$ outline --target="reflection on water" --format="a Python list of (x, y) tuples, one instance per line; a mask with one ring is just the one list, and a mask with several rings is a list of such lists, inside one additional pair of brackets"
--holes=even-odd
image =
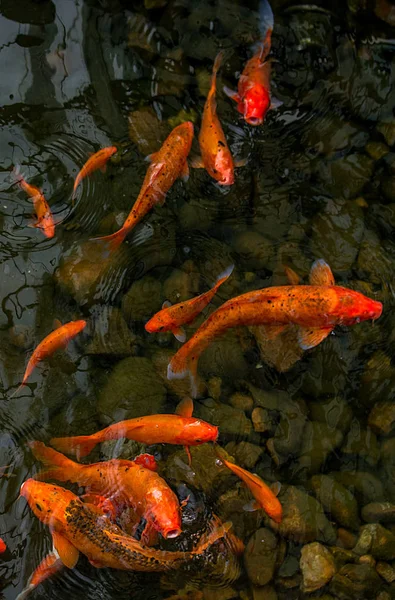
[[(0, 587), (5, 600), (14, 600), (51, 544), (48, 533), (18, 496), (21, 483), (39, 469), (25, 443), (30, 439), (49, 440), (50, 436), (88, 434), (118, 419), (159, 412), (173, 412), (188, 384), (166, 380), (167, 363), (179, 345), (170, 334), (148, 335), (143, 326), (166, 298), (176, 303), (208, 290), (224, 269), (234, 262), (236, 270), (211, 303), (215, 308), (228, 298), (257, 288), (285, 284), (284, 265), (306, 276), (313, 260), (323, 257), (332, 267), (337, 282), (385, 303), (383, 316), (373, 327), (367, 323), (340, 329), (283, 374), (267, 364), (259, 336), (247, 330), (232, 331), (209, 347), (199, 366), (209, 396), (196, 403), (195, 414), (220, 426), (220, 442), (240, 465), (259, 473), (265, 481), (282, 481), (283, 504), (297, 513), (277, 533), (261, 515), (242, 510), (250, 497), (204, 450), (196, 449), (192, 472), (178, 447), (154, 447), (162, 472), (181, 498), (192, 498), (183, 516), (187, 532), (203, 531), (212, 511), (233, 522), (235, 532), (247, 545), (243, 574), (235, 584), (217, 574), (238, 567), (213, 555), (211, 568), (199, 575), (199, 567), (170, 576), (136, 574), (93, 568), (86, 560), (45, 582), (31, 598), (180, 598), (228, 599), (304, 597), (304, 593), (321, 588), (337, 598), (390, 598), (393, 577), (395, 508), (381, 509), (372, 502), (395, 502), (393, 425), (395, 421), (393, 395), (395, 380), (393, 323), (395, 255), (394, 53), (393, 6), (388, 0), (320, 2), (316, 5), (271, 0), (276, 22), (273, 37), (273, 90), (284, 106), (269, 113), (263, 128), (247, 126), (221, 91), (222, 85), (234, 86), (259, 32), (257, 3), (226, 0), (146, 0), (138, 3), (125, 0), (4, 0), (0, 4), (0, 407), (1, 413), (0, 464), (10, 467), (0, 479), (0, 535), (8, 545), (0, 560)], [(146, 171), (145, 155), (157, 150), (172, 127), (187, 119), (199, 126), (213, 61), (220, 47), (227, 50), (217, 89), (218, 111), (233, 154), (248, 164), (236, 170), (236, 185), (222, 189), (202, 170), (193, 170), (187, 184), (175, 183), (164, 205), (150, 214), (116, 253), (109, 255), (90, 238), (119, 229), (137, 196)], [(20, 383), (31, 350), (52, 330), (55, 317), (65, 322), (83, 317), (90, 322), (85, 332), (61, 353), (41, 364), (18, 395), (9, 397)], [(12, 182), (11, 171), (18, 164), (29, 182), (43, 190), (57, 224), (55, 237), (47, 240), (39, 229), (32, 228), (32, 201)], [(336, 573), (326, 588), (302, 587), (303, 556), (308, 556), (308, 541), (325, 544), (317, 550)], [(74, 178), (91, 153), (116, 143), (118, 149), (105, 174), (96, 172), (81, 183), (74, 206), (70, 200)], [(139, 452), (115, 445), (101, 448), (95, 458)], [(380, 548), (376, 538), (380, 521), (385, 528)], [(189, 336), (202, 321), (186, 327)], [(326, 558), (325, 545), (336, 560)], [(265, 549), (257, 554), (258, 541)]]

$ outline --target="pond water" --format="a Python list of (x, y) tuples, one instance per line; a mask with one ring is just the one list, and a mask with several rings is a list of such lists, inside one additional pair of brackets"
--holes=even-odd
[[(9, 467), (0, 479), (0, 534), (8, 548), (0, 558), (0, 596), (6, 600), (14, 600), (52, 544), (48, 529), (35, 518), (24, 499), (18, 499), (20, 485), (41, 468), (25, 443), (34, 439), (48, 443), (53, 436), (89, 434), (119, 420), (148, 414), (173, 413), (179, 400), (189, 393), (188, 380), (170, 381), (165, 377), (168, 362), (180, 345), (171, 334), (148, 334), (143, 325), (167, 300), (176, 303), (208, 290), (225, 267), (236, 265), (233, 273), (201, 317), (186, 329), (189, 337), (213, 309), (229, 298), (255, 289), (286, 284), (284, 267), (289, 266), (306, 281), (312, 262), (322, 257), (332, 268), (337, 284), (355, 289), (384, 304), (380, 320), (338, 328), (317, 347), (304, 353), (289, 370), (282, 370), (287, 344), (269, 365), (270, 347), (257, 332), (241, 327), (215, 340), (198, 362), (204, 391), (195, 402), (194, 414), (220, 427), (219, 443), (243, 467), (259, 474), (267, 483), (281, 481), (285, 519), (278, 532), (262, 511), (245, 512), (250, 495), (227, 469), (219, 466), (211, 445), (192, 449), (192, 469), (180, 446), (151, 446), (161, 473), (182, 499), (189, 498), (183, 517), (185, 535), (161, 546), (176, 550), (205, 527), (212, 512), (233, 523), (235, 533), (248, 545), (238, 573), (236, 561), (217, 552), (207, 562), (173, 574), (139, 574), (93, 567), (82, 557), (74, 570), (65, 569), (31, 593), (31, 599), (116, 598), (214, 600), (311, 597), (311, 590), (323, 598), (395, 598), (395, 370), (394, 357), (395, 189), (395, 32), (394, 5), (387, 0), (322, 0), (315, 5), (272, 0), (275, 23), (272, 41), (272, 91), (283, 105), (269, 112), (263, 127), (248, 126), (222, 91), (223, 84), (233, 88), (259, 34), (258, 5), (252, 0), (35, 0), (0, 0), (0, 402), (0, 464)], [(215, 56), (221, 48), (226, 51), (218, 82), (217, 109), (234, 157), (246, 163), (236, 170), (235, 185), (218, 186), (203, 169), (192, 169), (188, 182), (176, 181), (162, 206), (154, 208), (117, 251), (109, 256), (90, 238), (119, 229), (138, 194), (147, 168), (145, 156), (156, 151), (174, 126), (190, 119), (198, 130)], [(88, 327), (63, 350), (38, 366), (23, 389), (14, 396), (33, 348), (52, 331), (54, 319), (64, 322), (84, 318)], [(29, 183), (41, 187), (56, 220), (56, 235), (48, 240), (33, 224), (32, 200), (13, 183), (12, 170), (18, 164)], [(104, 174), (98, 170), (80, 184), (74, 204), (71, 199), (74, 178), (91, 153), (114, 144), (118, 149)], [(98, 445), (89, 460), (136, 456), (145, 446), (120, 441)], [(317, 568), (305, 563), (312, 553), (320, 558), (318, 581)], [(196, 138), (191, 153), (199, 152)]]

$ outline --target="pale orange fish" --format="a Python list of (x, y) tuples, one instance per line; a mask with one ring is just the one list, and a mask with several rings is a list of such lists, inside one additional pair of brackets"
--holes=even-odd
[(26, 586), (16, 598), (15, 600), (23, 600), (39, 585), (44, 581), (58, 572), (64, 567), (63, 563), (55, 549), (53, 551), (46, 555), (30, 577)]
[(88, 176), (95, 171), (99, 169), (105, 172), (107, 163), (111, 156), (117, 152), (117, 147), (113, 146), (109, 146), (100, 150), (92, 155), (86, 162), (78, 173), (74, 183), (72, 198), (74, 201), (76, 194), (77, 188), (83, 179)]
[(66, 347), (70, 340), (83, 330), (87, 324), (85, 320), (77, 320), (61, 325), (47, 336), (44, 339), (35, 349), (28, 362), (22, 382), (12, 396), (14, 396), (26, 383), (29, 377), (38, 363), (50, 356), (58, 350)]
[(19, 167), (15, 167), (12, 174), (13, 177), (23, 191), (25, 191), (32, 200), (37, 217), (37, 222), (32, 226), (42, 230), (43, 234), (48, 238), (54, 237), (55, 231), (55, 226), (51, 210), (43, 194), (40, 189), (28, 183), (24, 178), (20, 172)]

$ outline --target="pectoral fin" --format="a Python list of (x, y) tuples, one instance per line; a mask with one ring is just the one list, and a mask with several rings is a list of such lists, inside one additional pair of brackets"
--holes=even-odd
[(179, 403), (176, 408), (175, 413), (180, 416), (187, 417), (191, 417), (193, 413), (193, 401), (190, 397), (185, 397)]
[(275, 496), (278, 496), (281, 490), (281, 484), (280, 482), (276, 482), (272, 484), (271, 483), (270, 488), (271, 490)]
[(152, 162), (156, 159), (157, 153), (153, 153), (151, 154), (146, 156), (145, 160), (148, 162)]
[(103, 173), (105, 173), (107, 169), (107, 165), (102, 165), (104, 166), (100, 167), (100, 171)]
[(188, 181), (189, 177), (189, 169), (187, 161), (186, 160), (180, 174), (180, 178), (185, 182)]
[(205, 168), (203, 161), (201, 156), (193, 156), (190, 161), (191, 167), (194, 168)]
[(277, 336), (281, 334), (287, 326), (287, 324), (281, 324), (277, 325), (276, 324), (272, 325), (263, 325), (257, 326), (264, 337), (269, 340), (274, 340)]
[(67, 567), (71, 569), (75, 566), (77, 562), (79, 557), (79, 553), (78, 549), (65, 538), (61, 535), (55, 532), (52, 533), (54, 547), (56, 550), (63, 564)]
[(247, 512), (253, 512), (257, 510), (261, 509), (261, 507), (256, 500), (251, 500), (250, 502), (243, 506), (243, 510)]
[(300, 346), (302, 350), (307, 350), (316, 346), (320, 343), (330, 334), (333, 329), (332, 327), (328, 328), (309, 328), (301, 327), (298, 334), (298, 341)]
[(289, 282), (293, 285), (299, 285), (300, 281), (300, 277), (299, 276), (292, 268), (285, 266), (284, 269), (286, 275)]
[(55, 318), (53, 321), (53, 329), (57, 329), (61, 327), (62, 327), (62, 323), (59, 319)]
[(239, 168), (241, 167), (245, 167), (248, 163), (248, 158), (243, 158), (245, 159), (240, 159), (234, 162), (235, 166), (235, 167)]
[(179, 342), (184, 343), (186, 340), (186, 333), (183, 327), (180, 327), (172, 329), (172, 332), (175, 337)]
[(314, 262), (311, 268), (309, 277), (309, 281), (311, 285), (324, 286), (330, 286), (335, 285), (335, 280), (332, 272), (329, 266), (323, 259), (319, 259)]
[(168, 308), (172, 306), (172, 304), (169, 300), (165, 300), (162, 305), (162, 309)]
[(269, 109), (271, 110), (273, 110), (277, 109), (283, 105), (283, 104), (284, 103), (274, 96), (271, 96), (271, 103)]
[(238, 92), (235, 91), (226, 86), (224, 86), (223, 89), (224, 93), (230, 98), (236, 102), (239, 103), (241, 100), (239, 95)]

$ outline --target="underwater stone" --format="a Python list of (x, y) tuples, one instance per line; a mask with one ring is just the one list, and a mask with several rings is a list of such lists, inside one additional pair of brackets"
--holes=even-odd
[(263, 448), (249, 442), (243, 441), (239, 443), (233, 442), (229, 442), (225, 447), (226, 451), (235, 458), (236, 463), (242, 467), (250, 470), (253, 468), (263, 453)]
[(277, 538), (271, 530), (267, 528), (261, 528), (251, 537), (247, 544), (244, 554), (244, 563), (249, 578), (252, 584), (260, 586), (266, 585), (273, 577), (276, 563), (278, 542)]
[(255, 511), (247, 511), (243, 508), (251, 501), (251, 495), (244, 486), (237, 484), (226, 491), (217, 499), (217, 511), (219, 516), (223, 522), (231, 521), (233, 526), (232, 529), (236, 535), (243, 539), (250, 536), (261, 526), (263, 519), (263, 511), (259, 510)]
[(309, 402), (309, 410), (312, 421), (318, 421), (326, 424), (330, 429), (334, 430), (336, 429), (344, 433), (348, 430), (352, 419), (352, 410), (348, 403), (340, 396), (336, 396), (328, 399), (324, 399), (318, 402)]
[(164, 386), (173, 394), (181, 399), (191, 394), (191, 387), (189, 378), (187, 377), (183, 379), (175, 379), (169, 380), (167, 377), (167, 368), (170, 361), (176, 351), (175, 349), (162, 348), (162, 349), (156, 351), (152, 354), (151, 358), (157, 377), (159, 377)]
[(359, 398), (365, 406), (372, 406), (379, 401), (392, 401), (395, 382), (395, 368), (392, 364), (391, 358), (381, 350), (377, 350), (369, 359), (366, 364), (365, 369), (361, 377), (361, 384), (359, 392)]
[(298, 543), (305, 543), (318, 540), (326, 543), (333, 544), (336, 539), (335, 531), (325, 515), (322, 507), (317, 500), (294, 486), (287, 486), (285, 490), (280, 490), (279, 499), (283, 508), (283, 520), (278, 526), (278, 530), (281, 536)]
[(259, 407), (255, 407), (251, 415), (253, 426), (255, 431), (261, 433), (267, 433), (273, 435), (275, 427), (275, 422), (267, 410)]
[(378, 435), (386, 436), (390, 434), (393, 430), (395, 426), (395, 403), (393, 402), (379, 402), (375, 404), (370, 413), (368, 419), (368, 426)]
[(393, 121), (392, 120), (389, 122), (383, 122), (378, 124), (377, 129), (384, 137), (386, 142), (389, 146), (394, 146), (395, 144), (395, 125)]
[(377, 437), (370, 428), (364, 429), (358, 421), (354, 418), (347, 436), (341, 449), (344, 455), (355, 456), (365, 459), (366, 463), (372, 466), (375, 466), (379, 460), (380, 452), (377, 442)]
[(259, 233), (249, 230), (247, 230), (239, 234), (236, 238), (234, 244), (235, 249), (240, 258), (239, 263), (242, 269), (255, 270), (270, 269), (272, 266), (272, 260), (274, 252), (273, 244)]
[(134, 282), (122, 299), (122, 312), (127, 324), (136, 321), (145, 321), (151, 318), (155, 313), (161, 309), (163, 303), (162, 286), (159, 280), (150, 276), (146, 276)]
[(199, 277), (197, 277), (195, 273), (189, 273), (179, 269), (174, 269), (169, 277), (163, 282), (163, 294), (164, 298), (174, 304), (190, 299), (199, 293)]
[(366, 144), (365, 149), (368, 154), (376, 161), (378, 161), (382, 158), (389, 153), (389, 149), (387, 145), (382, 142), (377, 142), (371, 141)]
[(105, 355), (126, 356), (134, 354), (133, 346), (136, 342), (137, 338), (129, 329), (120, 310), (117, 308), (105, 306), (101, 309), (99, 308), (93, 319), (94, 327), (92, 340), (87, 347), (86, 353), (93, 355)]
[(336, 544), (341, 548), (350, 550), (356, 546), (357, 540), (357, 536), (353, 533), (341, 527), (339, 527), (337, 531), (337, 539)]
[(339, 572), (334, 575), (330, 585), (330, 590), (335, 596), (341, 600), (366, 600), (375, 597), (378, 589), (380, 589), (381, 581), (374, 568), (369, 565), (365, 564), (356, 565), (352, 564), (347, 564), (341, 568)]
[(367, 504), (363, 507), (361, 511), (361, 515), (364, 521), (370, 523), (376, 523), (380, 522), (385, 523), (395, 523), (395, 504), (388, 502), (375, 502)]
[(303, 434), (306, 424), (305, 407), (303, 401), (299, 402), (295, 400), (290, 399), (287, 404), (283, 406), (283, 409), (280, 414), (280, 418), (273, 440), (273, 450), (288, 460), (290, 454), (296, 454), (299, 450), (303, 442)]
[(253, 399), (249, 395), (237, 392), (229, 398), (229, 403), (235, 408), (246, 411), (251, 411), (253, 408)]
[(168, 0), (144, 0), (144, 4), (145, 8), (149, 10), (154, 9), (161, 8), (167, 5)]
[(261, 587), (255, 586), (252, 587), (252, 600), (278, 600), (278, 596), (275, 589), (272, 585), (269, 584)]
[(395, 568), (389, 564), (385, 562), (382, 561), (378, 561), (376, 565), (376, 570), (381, 577), (389, 584), (394, 582), (395, 580)]
[[(395, 535), (378, 523), (373, 523), (361, 527), (359, 540), (358, 540), (356, 548), (359, 547), (360, 539), (369, 536), (371, 541), (369, 552), (374, 558), (381, 560), (391, 560), (395, 559)], [(359, 553), (355, 548), (354, 551)]]
[(317, 542), (313, 542), (304, 546), (301, 551), (300, 567), (303, 575), (303, 590), (308, 593), (318, 590), (328, 583), (336, 572), (335, 562), (332, 555), (326, 547)]
[(244, 412), (226, 404), (215, 402), (213, 400), (207, 399), (195, 404), (195, 408), (194, 415), (214, 425), (218, 426), (221, 434), (227, 436), (236, 436), (245, 437), (250, 435), (252, 430), (252, 423), (246, 416)]
[(339, 431), (330, 427), (324, 423), (309, 421), (308, 420), (303, 430), (302, 443), (298, 453), (298, 458), (295, 462), (295, 469), (301, 472), (310, 473), (319, 472), (323, 464), (334, 449), (340, 446), (343, 439), (343, 434)]
[(379, 478), (369, 472), (359, 471), (340, 471), (328, 473), (330, 476), (334, 478), (353, 493), (354, 493), (359, 503), (363, 505), (372, 502), (383, 500), (384, 494), (383, 485)]
[(147, 358), (139, 357), (130, 357), (122, 360), (113, 369), (99, 395), (97, 407), (101, 422), (107, 425), (122, 420), (161, 412), (162, 407), (166, 397), (166, 389), (159, 381), (153, 365)]
[(199, 371), (201, 375), (207, 379), (213, 376), (219, 376), (225, 380), (229, 378), (231, 380), (244, 378), (248, 371), (248, 365), (245, 359), (237, 334), (234, 330), (230, 330), (210, 345), (201, 356), (199, 360)]
[(324, 162), (320, 161), (318, 165), (318, 176), (322, 179), (328, 193), (335, 197), (349, 199), (357, 197), (361, 192), (366, 183), (369, 181), (373, 173), (374, 165), (374, 160), (365, 154), (359, 153), (355, 153), (338, 159)]
[(140, 153), (144, 156), (146, 156), (159, 150), (160, 144), (159, 140), (164, 140), (169, 132), (162, 121), (159, 120), (154, 110), (149, 107), (145, 107), (130, 113), (128, 118), (129, 128), (129, 135), (131, 139), (136, 145)]
[(327, 475), (314, 475), (310, 481), (312, 488), (317, 499), (322, 505), (329, 517), (334, 519), (337, 523), (345, 528), (354, 530), (358, 528), (360, 523), (359, 516), (358, 505), (354, 496), (350, 490)]

